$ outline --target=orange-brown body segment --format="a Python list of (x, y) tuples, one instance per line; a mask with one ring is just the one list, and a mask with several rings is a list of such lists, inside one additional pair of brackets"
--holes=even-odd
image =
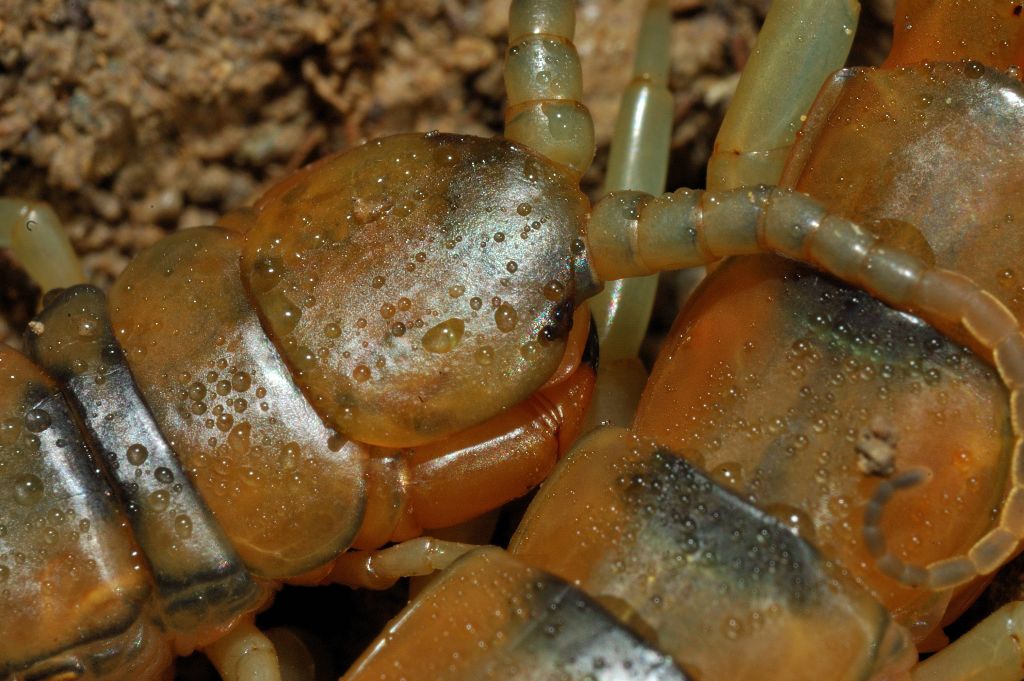
[(283, 181), (258, 202), (243, 250), (242, 273), (267, 329), (315, 407), (341, 433), (367, 443), (391, 447), (414, 446), (437, 440), (495, 415), (531, 394), (549, 378), (563, 356), (577, 294), (576, 267), (588, 204), (569, 171), (507, 141), (431, 134), (393, 136), (321, 161)]
[[(934, 474), (925, 486), (896, 496), (882, 526), (891, 545), (902, 559), (921, 565), (965, 551), (989, 528), (1004, 491), (1010, 446), (1006, 394), (992, 368), (917, 320), (806, 270), (766, 256), (732, 260), (710, 277), (676, 323), (639, 408), (636, 430), (674, 448), (693, 450), (722, 479), (785, 518), (851, 569), (920, 640), (941, 622), (951, 594), (904, 587), (878, 572), (861, 538), (861, 518), (880, 476), (924, 465)], [(895, 69), (840, 72), (821, 94), (787, 166), (784, 183), (823, 201), (828, 208), (913, 248), (939, 265), (956, 269), (996, 292), (1019, 315), (1022, 304), (1013, 282), (1020, 257), (1019, 221), (1024, 214), (1019, 185), (1024, 105), (1019, 81), (975, 63), (937, 63)]]
[(891, 67), (927, 61), (948, 61), (975, 60), (997, 69), (1018, 68), (1024, 63), (1024, 5), (1016, 0), (901, 0), (896, 7), (894, 22), (894, 44), (885, 65)]
[(168, 663), (169, 649), (152, 621), (147, 599), (150, 589), (148, 572), (140, 562), (136, 546), (75, 428), (69, 409), (52, 380), (26, 358), (10, 348), (0, 345), (0, 614), (0, 678), (27, 670), (57, 674), (78, 670), (95, 678), (128, 679)]

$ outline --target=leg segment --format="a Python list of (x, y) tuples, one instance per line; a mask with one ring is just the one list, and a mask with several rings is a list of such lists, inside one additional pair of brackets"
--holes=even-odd
[(276, 652), (271, 641), (250, 622), (244, 621), (239, 623), (223, 637), (204, 649), (206, 655), (217, 669), (223, 681), (282, 681)]
[(910, 311), (992, 361), (1010, 395), (1013, 446), (1010, 464), (1011, 485), (996, 525), (965, 554), (936, 562), (917, 571), (892, 556), (879, 565), (884, 572), (897, 579), (920, 581), (935, 591), (950, 589), (996, 569), (1013, 553), (1024, 531), (1024, 335), (1015, 316), (997, 299), (962, 274), (932, 266), (915, 257), (882, 244), (879, 238), (847, 219), (831, 214), (810, 198), (790, 191), (763, 186), (709, 194), (685, 189), (656, 198), (634, 192), (614, 193), (596, 205), (590, 223), (589, 241), (591, 262), (598, 278), (619, 278), (702, 264), (725, 256), (772, 252), (815, 267), (869, 293), (890, 306)]
[(268, 630), (265, 635), (272, 643), (277, 653), (282, 681), (315, 681), (318, 660), (310, 650), (301, 636), (289, 628), (280, 627)]
[[(665, 0), (650, 0), (638, 36), (633, 78), (623, 96), (612, 142), (604, 191), (635, 190), (654, 194), (664, 189), (667, 173), (673, 109), (673, 100), (667, 86), (669, 63), (668, 53), (670, 16)], [(608, 285), (591, 303), (597, 325), (603, 366), (620, 359), (635, 358), (646, 332), (657, 286), (657, 275), (618, 281)]]
[(624, 92), (614, 132), (604, 190), (608, 192), (629, 189), (653, 193), (663, 190), (667, 173), (673, 113), (673, 100), (668, 87), (670, 26), (671, 17), (665, 0), (649, 0), (637, 39), (637, 48), (632, 79)]
[(478, 547), (478, 545), (440, 540), (432, 537), (418, 537), (381, 550), (371, 551), (351, 551), (338, 557), (327, 580), (356, 588), (387, 589), (404, 577), (429, 575), (436, 571), (444, 569), (461, 556)]
[(777, 183), (790, 148), (806, 114), (827, 77), (844, 65), (853, 39), (859, 13), (858, 0), (775, 0), (758, 37), (756, 49), (745, 67), (735, 95), (716, 138), (715, 151), (709, 163), (707, 185), (710, 190), (725, 190), (758, 183)]
[(65, 288), (85, 282), (81, 265), (58, 218), (50, 206), (46, 204), (11, 198), (0, 198), (0, 247), (8, 247), (36, 283), (45, 291), (56, 288)]
[(1024, 602), (1019, 601), (1007, 604), (989, 616), (951, 645), (917, 666), (911, 673), (912, 681), (1017, 681), (1023, 677), (1024, 657), (1021, 641), (1024, 637)]
[(592, 117), (580, 100), (582, 95), (582, 77), (579, 59), (572, 41), (575, 25), (575, 3), (570, 0), (514, 0), (510, 10), (509, 45), (505, 68), (505, 79), (508, 101), (505, 117), (505, 135), (508, 139), (522, 143), (549, 158), (567, 166), (578, 175), (582, 175), (590, 165), (594, 152), (594, 135)]

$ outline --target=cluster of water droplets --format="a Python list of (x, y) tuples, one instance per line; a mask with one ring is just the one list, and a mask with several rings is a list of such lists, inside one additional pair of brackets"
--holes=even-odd
[[(55, 483), (41, 464), (42, 457), (52, 458), (54, 452), (42, 452), (41, 439), (52, 426), (54, 417), (43, 405), (21, 410), (21, 415), (10, 414), (0, 422), (0, 479), (9, 480), (6, 497), (10, 505), (0, 504), (0, 599), (18, 598), (18, 593), (26, 587), (37, 588), (44, 594), (57, 592), (63, 579), (77, 580), (82, 570), (95, 571), (96, 561), (76, 548), (92, 530), (92, 524), (76, 507), (51, 488)], [(24, 570), (34, 570), (52, 560), (60, 561), (60, 569), (53, 571), (39, 583), (28, 585), (15, 579), (15, 575)], [(71, 448), (73, 444), (61, 439), (49, 443), (59, 449)], [(66, 452), (68, 456), (87, 456), (84, 449)]]

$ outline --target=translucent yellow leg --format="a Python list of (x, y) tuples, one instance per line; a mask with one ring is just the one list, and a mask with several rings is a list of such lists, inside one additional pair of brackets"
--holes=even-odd
[(844, 66), (853, 39), (860, 8), (857, 0), (775, 0), (758, 37), (756, 48), (745, 68), (715, 143), (715, 151), (708, 167), (707, 188), (713, 192), (763, 183), (776, 185), (796, 134), (827, 76)]
[(430, 537), (419, 537), (380, 550), (360, 551), (350, 551), (339, 556), (327, 580), (359, 588), (386, 589), (403, 577), (426, 575), (445, 568), (464, 554), (474, 549), (477, 545), (442, 540)]
[(0, 247), (10, 248), (16, 259), (25, 269), (33, 280), (45, 291), (56, 288), (65, 288), (85, 281), (81, 265), (57, 216), (48, 204), (13, 198), (0, 198)]
[(1000, 608), (951, 645), (920, 664), (911, 672), (912, 681), (1020, 681), (1024, 676), (1024, 602), (1014, 602)]
[(239, 623), (223, 637), (204, 649), (204, 652), (216, 668), (224, 681), (282, 681), (278, 659), (273, 643), (250, 622), (244, 621)]

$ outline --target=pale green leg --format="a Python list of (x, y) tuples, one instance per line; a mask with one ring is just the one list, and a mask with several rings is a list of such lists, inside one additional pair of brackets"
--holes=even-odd
[[(633, 79), (624, 93), (614, 133), (604, 191), (635, 190), (657, 195), (664, 189), (667, 172), (673, 112), (673, 100), (667, 86), (669, 63), (670, 14), (664, 0), (652, 0), (648, 5), (638, 37)], [(602, 363), (636, 357), (646, 332), (657, 286), (657, 274), (647, 277), (609, 282), (602, 293), (592, 300), (591, 307), (597, 326)]]
[[(673, 114), (673, 100), (667, 85), (669, 66), (670, 13), (664, 0), (650, 0), (638, 36), (633, 78), (624, 93), (615, 128), (604, 192), (630, 189), (656, 194), (663, 190), (666, 181)], [(593, 401), (587, 415), (584, 432), (601, 425), (630, 426), (648, 374), (637, 356), (647, 330), (658, 282), (658, 274), (609, 282), (590, 304), (597, 328), (601, 357)]]
[(514, 0), (510, 9), (509, 44), (505, 67), (505, 79), (508, 101), (505, 117), (505, 138), (525, 145), (554, 161), (565, 165), (579, 177), (590, 166), (594, 153), (594, 135), (592, 119), (588, 110), (582, 103), (582, 74), (579, 58), (572, 41), (575, 28), (575, 2), (571, 0)]
[(16, 259), (24, 268), (35, 282), (45, 291), (56, 288), (65, 288), (85, 281), (80, 263), (58, 218), (50, 206), (44, 203), (12, 198), (0, 198), (0, 247), (10, 248)]
[(709, 191), (720, 191), (758, 184), (777, 184), (790, 149), (806, 115), (826, 78), (845, 64), (857, 24), (860, 7), (857, 0), (775, 0), (759, 35), (756, 48), (745, 68), (716, 140), (715, 152), (708, 166), (707, 187)]

